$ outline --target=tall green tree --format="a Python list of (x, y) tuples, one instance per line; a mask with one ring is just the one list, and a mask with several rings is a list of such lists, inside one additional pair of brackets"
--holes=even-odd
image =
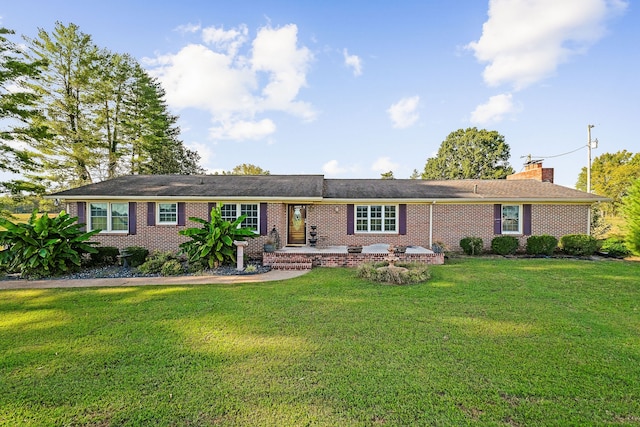
[(30, 128), (26, 125), (30, 119), (39, 115), (37, 107), (38, 96), (25, 87), (25, 81), (39, 76), (41, 63), (30, 61), (24, 57), (24, 53), (9, 37), (15, 34), (13, 30), (5, 28), (0, 28), (0, 171), (17, 173), (33, 166), (33, 160), (30, 153), (19, 144), (41, 136), (44, 132), (44, 128)]
[(634, 181), (627, 190), (627, 195), (623, 198), (622, 211), (626, 221), (626, 238), (625, 238), (627, 245), (636, 255), (640, 255), (640, 178)]
[(381, 179), (395, 179), (393, 172), (394, 171), (387, 171), (389, 172), (381, 173)]
[[(27, 87), (27, 82), (31, 79), (37, 78), (41, 72), (42, 62), (29, 60), (25, 55), (24, 50), (11, 40), (15, 32), (5, 28), (0, 28), (0, 171), (18, 174), (33, 171), (38, 165), (28, 147), (28, 143), (47, 136), (47, 129), (43, 126), (33, 126), (29, 124), (32, 120), (40, 118), (39, 99), (37, 95)], [(0, 203), (0, 216), (6, 217), (10, 216), (10, 212), (16, 212), (16, 206), (23, 202), (24, 197), (30, 197), (36, 204), (45, 190), (41, 183), (27, 181), (16, 177), (0, 184), (4, 193), (11, 195), (11, 199), (5, 197)]]
[(223, 172), (223, 175), (270, 175), (270, 171), (262, 169), (261, 167), (251, 164), (244, 163), (236, 166), (230, 171)]
[(36, 39), (27, 39), (30, 48), (29, 55), (36, 60), (47, 64), (39, 79), (32, 81), (29, 87), (41, 98), (43, 114), (42, 122), (36, 120), (36, 126), (46, 126), (50, 136), (33, 141), (33, 147), (37, 152), (43, 167), (44, 176), (53, 188), (83, 185), (93, 181), (91, 171), (97, 166), (99, 157), (97, 151), (98, 140), (94, 121), (95, 109), (95, 99), (92, 93), (99, 77), (96, 72), (99, 57), (98, 49), (89, 35), (82, 33), (76, 25), (72, 24), (65, 26), (57, 21), (54, 30), (50, 33), (40, 28)]
[(126, 112), (123, 125), (123, 139), (127, 139), (129, 146), (130, 174), (196, 174), (205, 172), (199, 165), (200, 157), (197, 152), (187, 149), (179, 138), (180, 130), (177, 124), (178, 117), (170, 113), (165, 100), (165, 91), (157, 80), (152, 77), (137, 63), (134, 67), (131, 91), (125, 103)]
[[(622, 150), (615, 153), (605, 153), (595, 158), (592, 163), (591, 172), (591, 191), (597, 194), (610, 198), (613, 201), (601, 204), (601, 208), (605, 216), (613, 216), (617, 215), (623, 199), (632, 183), (636, 180), (640, 178), (640, 153), (633, 153), (626, 150)], [(583, 167), (579, 175), (576, 185), (578, 190), (586, 191), (587, 172), (587, 168)]]
[(101, 52), (97, 70), (99, 78), (95, 85), (93, 95), (96, 107), (95, 123), (99, 134), (98, 147), (100, 154), (100, 178), (107, 179), (115, 177), (127, 171), (120, 167), (120, 161), (127, 151), (127, 145), (122, 127), (126, 117), (125, 101), (131, 94), (133, 72), (135, 61), (128, 55), (115, 54), (105, 50)]
[(441, 144), (436, 157), (427, 159), (422, 175), (423, 179), (501, 179), (515, 172), (509, 164), (510, 146), (505, 142), (505, 138), (496, 131), (480, 130), (474, 127), (451, 132)]
[(33, 140), (32, 146), (42, 164), (41, 173), (31, 177), (45, 180), (50, 190), (69, 188), (125, 174), (191, 174), (201, 172), (198, 153), (187, 149), (179, 138), (180, 130), (177, 124), (177, 117), (169, 112), (163, 88), (129, 55), (112, 53), (95, 45), (89, 35), (82, 33), (77, 25), (57, 23), (51, 33), (41, 29), (35, 39), (29, 39), (29, 57), (47, 64), (40, 76), (29, 81), (29, 87), (38, 97), (43, 114), (41, 118), (30, 122), (33, 128), (45, 127), (48, 131), (48, 137)]

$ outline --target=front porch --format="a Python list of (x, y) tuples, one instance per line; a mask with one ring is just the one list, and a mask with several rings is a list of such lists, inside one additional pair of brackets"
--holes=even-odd
[[(366, 262), (384, 262), (389, 256), (389, 244), (375, 244), (362, 247), (362, 251), (358, 253), (351, 253), (346, 246), (332, 246), (321, 248), (307, 246), (297, 247), (285, 247), (273, 252), (264, 252), (262, 260), (264, 266), (269, 266), (273, 269), (288, 270), (297, 270), (310, 269), (314, 267), (355, 267)], [(420, 246), (407, 246), (404, 252), (394, 252), (393, 256), (398, 258), (397, 262), (415, 262), (435, 265), (444, 264), (444, 253), (437, 253)]]

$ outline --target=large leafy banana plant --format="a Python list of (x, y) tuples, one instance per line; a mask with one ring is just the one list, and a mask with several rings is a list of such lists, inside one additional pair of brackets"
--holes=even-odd
[(0, 252), (0, 267), (8, 271), (18, 271), (24, 277), (43, 277), (54, 276), (66, 272), (75, 267), (81, 267), (82, 253), (96, 253), (97, 251), (92, 245), (97, 243), (87, 241), (100, 230), (85, 232), (81, 229), (84, 224), (77, 224), (78, 217), (71, 217), (64, 210), (56, 216), (51, 217), (46, 213), (40, 215), (34, 210), (27, 223), (15, 223), (6, 218), (0, 218), (0, 244), (3, 248)]
[(233, 221), (224, 220), (221, 213), (222, 204), (217, 204), (211, 209), (210, 221), (195, 217), (189, 217), (191, 221), (202, 224), (202, 227), (189, 228), (179, 231), (179, 234), (190, 238), (191, 240), (181, 243), (180, 247), (187, 256), (190, 263), (201, 262), (213, 268), (226, 264), (232, 264), (236, 262), (236, 251), (233, 242), (258, 237), (254, 230), (240, 226), (246, 215), (242, 215)]

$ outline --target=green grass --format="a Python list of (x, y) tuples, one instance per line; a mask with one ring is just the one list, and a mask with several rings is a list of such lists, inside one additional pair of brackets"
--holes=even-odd
[(606, 261), (600, 262), (546, 259), (498, 259), (468, 258), (433, 267), (430, 282), (408, 286), (388, 286), (357, 279), (355, 269), (317, 269), (294, 280), (256, 284), (0, 291), (0, 425), (190, 426), (213, 425), (316, 426), (425, 425), (639, 425), (640, 417), (640, 263)]

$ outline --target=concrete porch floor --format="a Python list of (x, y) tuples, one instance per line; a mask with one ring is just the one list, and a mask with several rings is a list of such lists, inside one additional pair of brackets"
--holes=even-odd
[[(294, 253), (307, 254), (333, 254), (348, 253), (347, 246), (330, 246), (319, 248), (320, 247), (300, 246), (287, 246), (275, 251), (279, 253), (289, 253), (296, 254)], [(363, 246), (362, 253), (377, 254), (388, 254), (389, 244), (372, 244), (374, 245)], [(429, 249), (419, 246), (412, 245), (406, 247), (406, 254), (433, 254), (434, 252)]]

